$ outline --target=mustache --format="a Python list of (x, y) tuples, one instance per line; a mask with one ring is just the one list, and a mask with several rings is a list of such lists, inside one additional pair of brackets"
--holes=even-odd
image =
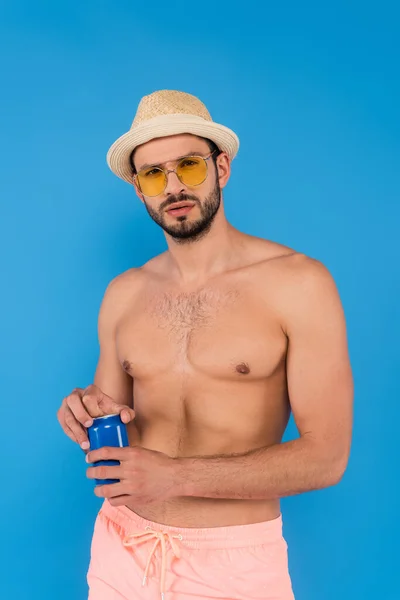
[(194, 201), (195, 203), (199, 203), (199, 201), (197, 197), (196, 196), (184, 193), (179, 194), (171, 196), (160, 206), (161, 211), (165, 209), (169, 206), (178, 202), (188, 201)]

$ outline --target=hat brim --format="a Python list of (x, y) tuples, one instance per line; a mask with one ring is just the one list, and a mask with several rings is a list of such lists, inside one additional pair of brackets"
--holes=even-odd
[(120, 178), (132, 185), (132, 168), (130, 162), (131, 153), (137, 147), (153, 139), (187, 133), (212, 140), (220, 150), (227, 153), (232, 161), (239, 149), (239, 140), (237, 135), (230, 129), (220, 124), (190, 115), (177, 114), (157, 116), (134, 128), (117, 139), (110, 148), (107, 154), (107, 162), (111, 170)]

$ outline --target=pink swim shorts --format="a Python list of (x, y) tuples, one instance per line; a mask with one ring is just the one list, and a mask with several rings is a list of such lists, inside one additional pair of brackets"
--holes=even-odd
[(97, 517), (91, 549), (91, 559), (88, 574), (89, 600), (234, 600), (294, 600), (291, 582), (288, 570), (287, 544), (282, 536), (282, 516), (273, 520), (249, 525), (194, 529), (168, 526), (143, 519), (125, 507), (113, 508), (106, 499)]

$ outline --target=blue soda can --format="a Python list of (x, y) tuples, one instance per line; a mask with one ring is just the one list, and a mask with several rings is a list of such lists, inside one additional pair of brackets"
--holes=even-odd
[[(127, 447), (129, 444), (126, 426), (122, 421), (118, 413), (113, 415), (108, 415), (94, 419), (92, 425), (87, 429), (90, 445), (90, 451), (104, 447)], [(121, 463), (116, 460), (101, 460), (93, 464), (99, 466), (103, 465), (110, 466), (118, 465)], [(119, 482), (119, 479), (95, 479), (97, 485), (110, 484)]]

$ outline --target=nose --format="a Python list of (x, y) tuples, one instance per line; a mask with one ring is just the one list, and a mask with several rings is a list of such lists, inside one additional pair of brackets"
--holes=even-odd
[(171, 195), (177, 195), (185, 191), (185, 187), (179, 179), (175, 172), (167, 172), (167, 184), (165, 189), (164, 194), (168, 196)]

